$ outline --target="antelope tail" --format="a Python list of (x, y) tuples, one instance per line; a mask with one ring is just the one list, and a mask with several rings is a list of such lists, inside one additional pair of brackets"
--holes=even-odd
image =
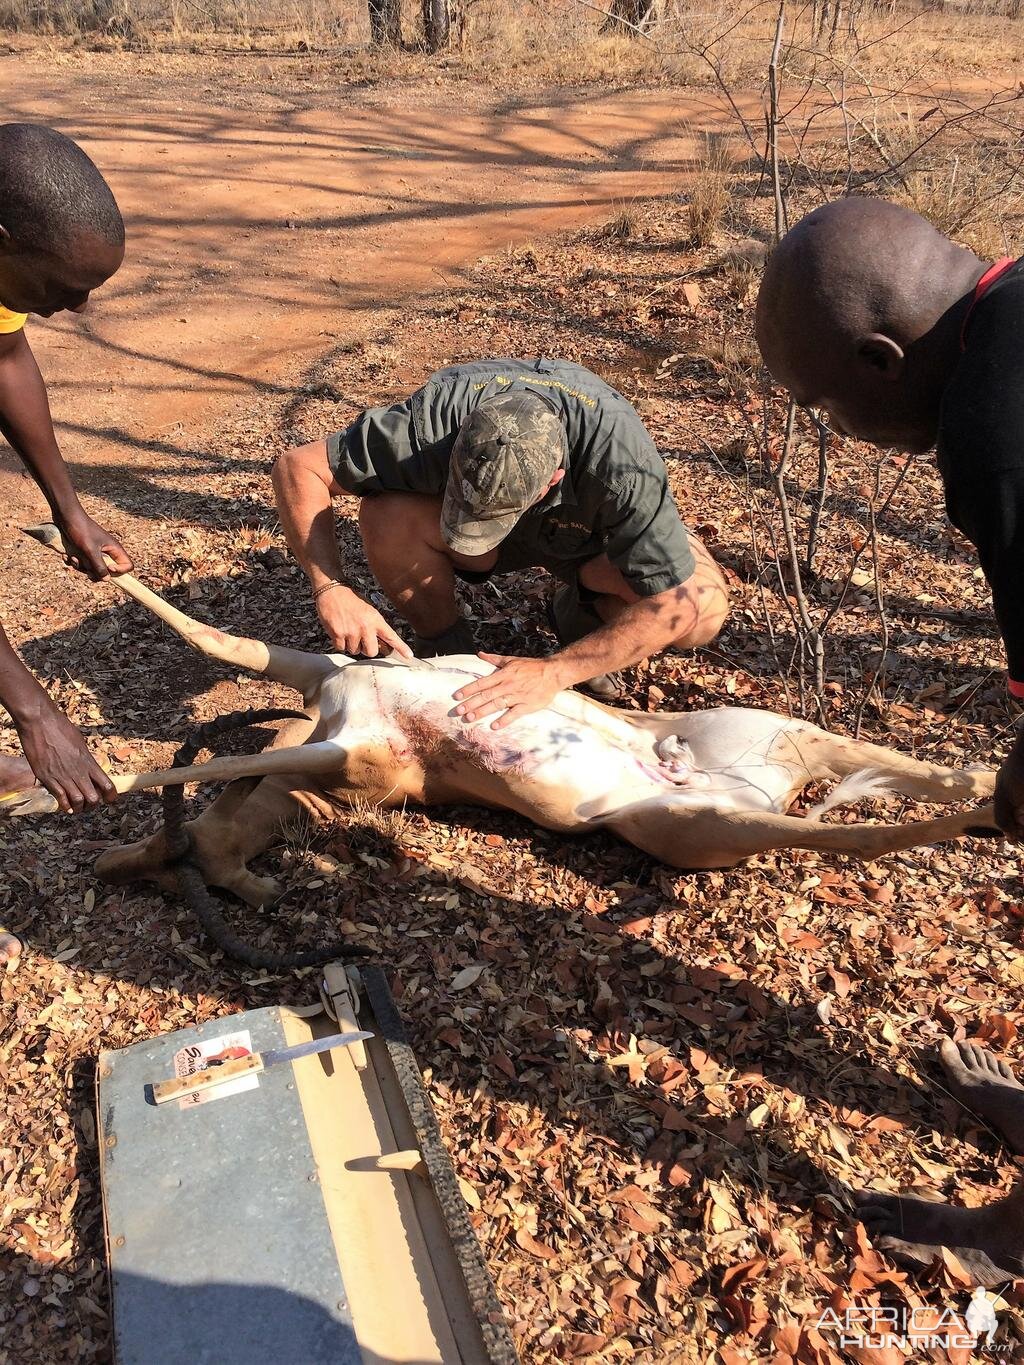
[(849, 775), (838, 783), (822, 802), (807, 811), (805, 818), (810, 821), (817, 821), (825, 812), (841, 806), (854, 804), (865, 799), (884, 799), (894, 794), (891, 786), (887, 785), (885, 776), (872, 769), (861, 769)]

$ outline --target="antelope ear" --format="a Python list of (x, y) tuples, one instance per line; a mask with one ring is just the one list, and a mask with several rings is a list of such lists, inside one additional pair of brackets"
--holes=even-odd
[(856, 355), (860, 364), (872, 370), (876, 375), (890, 382), (896, 382), (902, 375), (905, 368), (905, 355), (901, 346), (886, 335), (879, 333), (868, 333), (859, 338), (856, 347)]

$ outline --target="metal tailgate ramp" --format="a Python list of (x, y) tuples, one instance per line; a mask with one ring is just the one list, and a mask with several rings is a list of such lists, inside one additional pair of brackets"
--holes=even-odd
[(102, 1182), (117, 1365), (516, 1365), (517, 1356), (383, 971), (365, 966), (359, 974), (333, 963), (325, 969), (320, 1006), (299, 1010), (276, 1006), (233, 1015), (100, 1055), (97, 1083)]

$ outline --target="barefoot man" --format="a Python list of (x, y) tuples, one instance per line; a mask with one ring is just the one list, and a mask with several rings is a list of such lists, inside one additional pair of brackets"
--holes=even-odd
[(467, 722), (498, 714), (493, 729), (546, 706), (558, 691), (580, 684), (604, 699), (622, 695), (617, 671), (665, 648), (701, 646), (717, 636), (728, 610), (726, 584), (706, 549), (682, 524), (668, 487), (663, 461), (635, 410), (614, 390), (582, 367), (562, 361), (491, 360), (442, 369), (406, 402), (366, 411), (345, 431), (284, 454), (275, 464), (274, 485), (281, 519), (293, 552), (307, 574), (324, 630), (341, 652), (376, 656), (382, 647), (408, 655), (409, 650), (380, 614), (346, 585), (330, 501), (344, 492), (360, 496), (359, 527), (368, 563), (389, 600), (415, 632), (415, 652), (419, 657), (476, 652), (474, 634), (455, 601), (455, 580), (477, 582), (530, 566), (544, 566), (557, 580), (549, 612), (561, 649), (544, 659), (480, 655), (497, 670), (454, 693)]
[[(1020, 1182), (1006, 1198), (982, 1207), (970, 1208), (867, 1191), (857, 1195), (858, 1216), (874, 1238), (886, 1238), (892, 1249), (917, 1262), (930, 1265), (939, 1246), (951, 1248), (976, 1284), (993, 1286), (1024, 1277), (1024, 1182)], [(1008, 1065), (980, 1046), (963, 1043), (958, 1045), (947, 1039), (940, 1050), (947, 1087), (970, 1113), (995, 1128), (1013, 1153), (1024, 1157), (1024, 1090)]]
[[(0, 431), (29, 470), (44, 495), (67, 544), (75, 549), (69, 562), (96, 580), (108, 574), (103, 557), (108, 554), (122, 572), (131, 569), (131, 560), (117, 540), (88, 516), (78, 499), (56, 441), (45, 387), (24, 330), (27, 314), (49, 317), (60, 311), (83, 311), (91, 293), (120, 267), (124, 249), (124, 227), (114, 197), (95, 165), (72, 140), (48, 128), (32, 125), (0, 125)], [(0, 755), (0, 793), (31, 785), (27, 767), (67, 812), (117, 798), (113, 784), (91, 756), (83, 736), (56, 707), (19, 658), (0, 627), (0, 702), (11, 715), (28, 762)]]
[[(1018, 382), (1024, 362), (1024, 263), (1005, 260), (989, 266), (910, 211), (879, 200), (851, 197), (812, 212), (789, 232), (769, 258), (757, 305), (756, 336), (768, 369), (801, 405), (825, 408), (836, 430), (879, 446), (923, 453), (935, 445), (950, 520), (974, 542), (993, 595), (996, 617), (1008, 656), (1010, 692), (1024, 698), (1024, 621), (1019, 587), (1024, 579), (1024, 387)], [(905, 1253), (930, 1263), (938, 1246), (950, 1247), (979, 1283), (991, 1284), (1024, 1275), (1024, 1187), (1023, 1182), (1002, 1202), (975, 1210), (870, 1192), (860, 1195), (858, 1214), (873, 1235), (889, 1237)], [(1024, 1090), (1006, 1064), (979, 1047), (947, 1041), (941, 1050), (948, 1086), (967, 1108), (1002, 1134), (1013, 1152), (1024, 1155)], [(1014, 838), (1024, 838), (1024, 731), (999, 773), (995, 810), (1001, 828)]]
[[(915, 213), (877, 199), (848, 198), (816, 210), (791, 229), (769, 258), (757, 305), (756, 334), (767, 367), (801, 405), (826, 408), (837, 431), (883, 447), (921, 453), (935, 446), (950, 519), (974, 544), (992, 592), (996, 618), (1007, 652), (1011, 693), (1024, 699), (1024, 385), (1024, 263), (1007, 259), (990, 266), (948, 239)], [(1024, 839), (1024, 730), (1000, 770), (995, 796), (996, 821), (1010, 837)]]

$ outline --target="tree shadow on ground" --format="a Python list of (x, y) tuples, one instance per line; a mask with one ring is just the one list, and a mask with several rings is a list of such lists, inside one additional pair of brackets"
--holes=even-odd
[[(815, 1238), (835, 1239), (848, 1222), (847, 1181), (857, 1178), (839, 1148), (817, 1141), (792, 1115), (810, 1108), (822, 1134), (830, 1123), (851, 1124), (879, 1160), (885, 1157), (868, 1119), (894, 1121), (927, 1150), (932, 1132), (955, 1134), (961, 1111), (938, 1091), (918, 1087), (873, 1057), (869, 1046), (841, 1025), (828, 1025), (815, 1009), (830, 956), (827, 947), (804, 986), (789, 997), (765, 986), (751, 939), (742, 955), (707, 966), (706, 944), (652, 942), (646, 928), (666, 914), (687, 914), (688, 887), (697, 894), (690, 913), (757, 874), (747, 866), (728, 873), (676, 874), (604, 833), (577, 839), (535, 829), (514, 815), (459, 807), (408, 817), (444, 830), (438, 846), (452, 848), (467, 830), (508, 847), (500, 867), (514, 873), (521, 847), (561, 886), (562, 906), (472, 886), (475, 858), (461, 854), (450, 872), (425, 867), (408, 834), (387, 824), (398, 817), (354, 811), (319, 839), (350, 867), (310, 886), (308, 872), (297, 875), (281, 905), (261, 913), (229, 904), (226, 911), (246, 940), (291, 951), (337, 936), (337, 927), (354, 921), (358, 941), (374, 949), (391, 978), (421, 1063), (463, 1103), (481, 1106), (484, 1142), (500, 1143), (503, 1110), (526, 1105), (550, 1131), (571, 1126), (614, 1163), (656, 1175), (665, 1194), (663, 1234), (689, 1250), (699, 1282), (714, 1293), (703, 1222), (709, 1182), (723, 1183), (752, 1210), (765, 1206), (811, 1218)], [(135, 886), (120, 891), (102, 888), (76, 941), (75, 969), (104, 983), (118, 979), (158, 999), (170, 990), (229, 1009), (311, 1001), (315, 977), (266, 978), (222, 959), (174, 898)], [(17, 839), (16, 927), (34, 952), (54, 956), (67, 941), (68, 920), (54, 915), (50, 885), (33, 880), (47, 846), (67, 828), (52, 819), (23, 826), (30, 839)], [(138, 837), (158, 819), (158, 797), (149, 794), (86, 818), (88, 833), (119, 841)], [(610, 913), (594, 913), (566, 903), (574, 877), (618, 888), (619, 902)], [(82, 1241), (94, 1256), (103, 1254), (95, 1172), (84, 1184), (78, 1217)], [(96, 848), (75, 840), (60, 854), (61, 883), (93, 885), (89, 865)], [(617, 1226), (630, 1216), (626, 1203), (602, 1214), (584, 1189), (572, 1193), (580, 1216)], [(453, 993), (450, 983), (468, 954), (487, 964), (482, 988)], [(895, 963), (880, 956), (862, 989), (884, 995)], [(122, 1046), (138, 1037), (138, 1022), (121, 1020), (102, 1046)], [(52, 1044), (53, 1033), (40, 1029), (24, 1050), (27, 1063)], [(76, 1084), (82, 1106), (91, 1107), (86, 1061), (79, 1057)], [(460, 904), (439, 919), (431, 907), (454, 891)], [(778, 1249), (755, 1219), (749, 1232), (770, 1254)], [(1016, 934), (1010, 922), (989, 928), (989, 941)], [(560, 1209), (557, 1184), (536, 1198)], [(8, 1088), (14, 1111), (25, 1075)], [(670, 903), (669, 876), (683, 898)], [(751, 1119), (768, 1102), (771, 1116)]]

